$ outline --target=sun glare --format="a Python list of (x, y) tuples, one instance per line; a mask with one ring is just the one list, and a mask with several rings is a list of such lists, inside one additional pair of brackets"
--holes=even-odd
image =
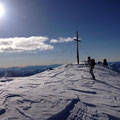
[(4, 8), (0, 3), (0, 17), (2, 17), (4, 13)]

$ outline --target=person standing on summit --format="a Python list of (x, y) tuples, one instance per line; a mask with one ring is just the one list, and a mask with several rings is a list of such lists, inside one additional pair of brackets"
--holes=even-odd
[(106, 66), (108, 66), (107, 59), (104, 59), (103, 61), (103, 65)]
[(95, 64), (95, 59), (91, 59), (89, 55), (88, 60), (88, 64), (90, 68), (90, 73), (92, 77), (92, 79), (96, 80), (95, 79), (95, 76), (93, 72), (94, 67), (96, 63)]
[(87, 60), (88, 64), (89, 65), (90, 65), (91, 59), (90, 55), (88, 58), (88, 62)]

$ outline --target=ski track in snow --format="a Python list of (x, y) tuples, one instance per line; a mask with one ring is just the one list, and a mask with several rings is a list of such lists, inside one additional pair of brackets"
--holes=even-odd
[(89, 68), (82, 63), (79, 65), (71, 64), (63, 65), (52, 70), (48, 70), (44, 72), (28, 77), (14, 78), (0, 78), (0, 120), (120, 120), (120, 74), (117, 73), (108, 68), (101, 66), (96, 65), (94, 70), (96, 78), (96, 80), (92, 80), (89, 72)]

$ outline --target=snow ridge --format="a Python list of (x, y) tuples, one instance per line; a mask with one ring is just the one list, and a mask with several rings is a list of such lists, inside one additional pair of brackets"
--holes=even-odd
[(79, 65), (73, 64), (63, 65), (53, 69), (54, 70), (48, 70), (44, 72), (28, 77), (15, 78), (5, 77), (0, 79), (0, 120), (119, 120), (120, 118), (120, 74), (117, 73), (108, 68), (101, 66), (96, 65), (94, 71), (95, 72), (96, 80), (92, 80), (90, 75), (88, 66), (83, 63)]

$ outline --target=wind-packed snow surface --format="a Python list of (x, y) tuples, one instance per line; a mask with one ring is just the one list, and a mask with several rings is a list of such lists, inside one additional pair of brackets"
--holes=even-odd
[(0, 81), (0, 120), (120, 120), (120, 74), (117, 73), (105, 67), (96, 65), (94, 70), (96, 78), (96, 80), (92, 80), (89, 72), (89, 68), (83, 64), (78, 65), (72, 64), (67, 65), (63, 65), (52, 70), (48, 70), (30, 77), (12, 78), (1, 78)]

